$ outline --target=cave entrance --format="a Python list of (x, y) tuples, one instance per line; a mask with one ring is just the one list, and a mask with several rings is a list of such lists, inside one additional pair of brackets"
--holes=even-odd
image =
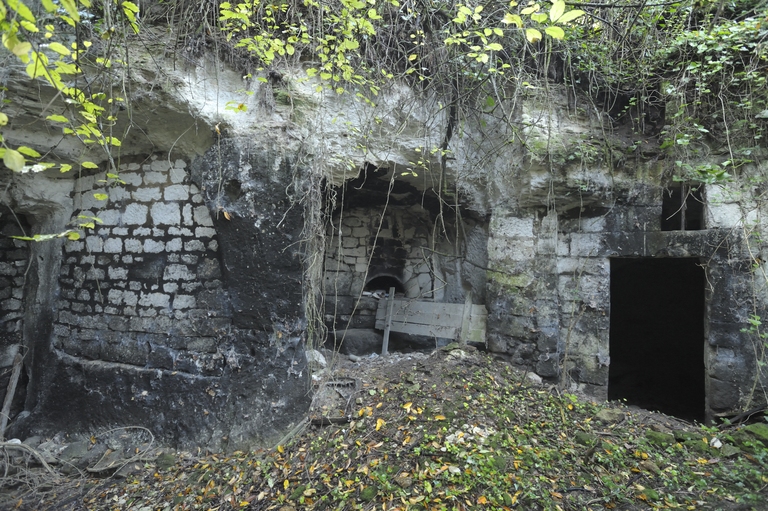
[(687, 420), (703, 421), (705, 417), (705, 369), (704, 365), (705, 273), (697, 258), (613, 258), (610, 267), (611, 277), (610, 358), (608, 398), (612, 400), (623, 399), (629, 404), (652, 410), (656, 410)]
[(388, 292), (390, 288), (395, 288), (395, 293), (404, 294), (405, 290), (403, 284), (396, 277), (385, 275), (381, 275), (369, 280), (363, 291), (374, 292), (382, 290)]

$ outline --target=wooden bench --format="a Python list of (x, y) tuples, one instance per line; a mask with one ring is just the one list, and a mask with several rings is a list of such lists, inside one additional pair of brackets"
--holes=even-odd
[(394, 288), (390, 288), (388, 297), (379, 301), (376, 317), (375, 329), (384, 330), (382, 355), (386, 355), (388, 351), (389, 333), (396, 332), (438, 338), (454, 339), (464, 343), (469, 342), (485, 342), (485, 334), (487, 311), (484, 305), (472, 304), (471, 292), (467, 294), (467, 299), (464, 304), (444, 303), (395, 298)]

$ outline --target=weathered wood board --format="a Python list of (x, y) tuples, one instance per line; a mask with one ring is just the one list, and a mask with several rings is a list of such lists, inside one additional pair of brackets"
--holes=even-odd
[[(487, 313), (485, 305), (441, 303), (401, 299), (394, 299), (393, 303), (390, 330), (396, 332), (433, 337), (449, 338), (465, 341), (484, 342)], [(388, 299), (379, 301), (376, 318), (376, 329), (385, 330)]]

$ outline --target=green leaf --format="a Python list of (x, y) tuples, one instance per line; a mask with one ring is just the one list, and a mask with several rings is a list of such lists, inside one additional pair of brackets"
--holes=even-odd
[(9, 5), (25, 20), (34, 24), (36, 20), (30, 9), (23, 3), (17, 0), (14, 5), (9, 2)]
[(38, 28), (35, 24), (31, 22), (26, 20), (22, 20), (20, 23), (23, 28), (32, 33), (36, 33), (39, 32)]
[(547, 19), (547, 15), (543, 13), (537, 13), (531, 15), (531, 19), (539, 23), (544, 23)]
[(55, 234), (37, 234), (31, 237), (19, 236), (10, 236), (13, 238), (26, 241), (33, 241), (38, 242), (51, 240), (57, 238), (63, 237), (66, 233), (67, 232)]
[(565, 37), (565, 33), (562, 28), (555, 26), (549, 26), (545, 28), (545, 33), (554, 39), (561, 40)]
[(88, 161), (84, 161), (86, 162), (82, 162), (81, 165), (83, 168), (94, 169), (98, 168), (98, 164), (97, 166), (95, 163)]
[(60, 0), (60, 2), (68, 14), (74, 22), (79, 22), (80, 18), (79, 14), (75, 0)]
[(61, 164), (60, 168), (60, 172), (63, 173), (67, 172), (72, 169), (72, 165), (68, 164)]
[(42, 0), (41, 2), (43, 6), (48, 13), (52, 13), (56, 11), (58, 7), (51, 1), (53, 0)]
[(70, 121), (65, 117), (61, 115), (55, 114), (54, 115), (50, 115), (46, 117), (46, 119), (51, 121), (56, 122), (68, 123)]
[(519, 28), (522, 28), (523, 24), (522, 20), (520, 16), (516, 14), (506, 13), (503, 19), (502, 18), (502, 23), (509, 24), (513, 24)]
[(583, 10), (575, 9), (569, 11), (560, 17), (557, 21), (558, 23), (563, 24), (567, 23), (576, 19), (584, 15), (585, 13)]
[(486, 49), (494, 51), (501, 51), (503, 48), (501, 44), (497, 43), (491, 43), (486, 46)]
[(40, 158), (41, 156), (42, 155), (35, 150), (31, 148), (25, 146), (21, 146), (17, 148), (19, 152), (27, 156), (34, 158)]
[(0, 113), (0, 126), (3, 126), (7, 124), (8, 123), (8, 119), (7, 115), (1, 112)]
[(13, 53), (17, 56), (27, 55), (31, 51), (32, 47), (29, 42), (19, 42), (11, 48), (12, 53)]
[(565, 2), (562, 0), (554, 0), (550, 9), (549, 17), (552, 22), (556, 22), (563, 14), (565, 10)]
[(47, 56), (41, 53), (37, 52), (32, 52), (32, 60), (27, 66), (25, 70), (30, 78), (34, 78), (45, 75), (45, 70), (48, 64), (48, 60)]
[(126, 11), (133, 12), (133, 13), (137, 13), (139, 12), (139, 8), (135, 3), (128, 1), (124, 1), (121, 5), (125, 12)]
[(69, 49), (65, 46), (62, 44), (58, 42), (53, 42), (49, 44), (49, 48), (53, 51), (60, 54), (64, 56), (69, 56), (71, 53)]
[(542, 36), (541, 32), (533, 28), (530, 28), (526, 29), (526, 37), (529, 42), (534, 43), (541, 41), (542, 37)]
[(103, 193), (94, 193), (93, 196), (96, 200), (101, 201), (106, 200), (108, 199), (108, 195)]
[(79, 240), (80, 239), (80, 235), (79, 232), (75, 231), (72, 231), (68, 233), (66, 237), (70, 240), (73, 241)]
[(25, 164), (25, 160), (21, 153), (15, 150), (11, 149), (7, 149), (3, 157), (3, 163), (10, 169), (15, 172), (21, 172)]

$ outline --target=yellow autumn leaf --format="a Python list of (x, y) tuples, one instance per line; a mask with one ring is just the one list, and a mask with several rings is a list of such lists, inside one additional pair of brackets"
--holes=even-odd
[(377, 420), (376, 427), (376, 431), (379, 431), (386, 423), (383, 419), (379, 418)]
[(289, 488), (289, 480), (287, 479), (285, 479), (283, 485), (286, 490)]
[(278, 445), (277, 448), (278, 452), (283, 453), (284, 453), (284, 446), (282, 445)]
[(446, 420), (446, 417), (443, 415), (436, 415), (435, 418), (435, 420), (440, 420), (438, 421), (445, 420)]
[(412, 408), (413, 403), (411, 402), (407, 402), (402, 406), (406, 411), (410, 411), (411, 406)]

